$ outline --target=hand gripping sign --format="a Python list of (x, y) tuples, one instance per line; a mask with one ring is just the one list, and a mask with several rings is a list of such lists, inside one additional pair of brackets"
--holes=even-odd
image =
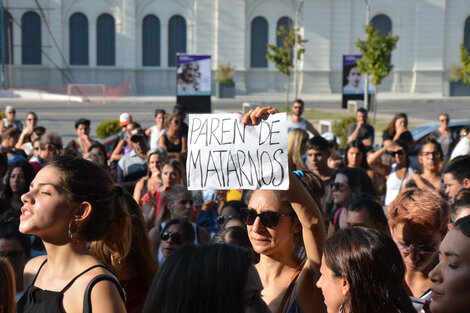
[(287, 132), (286, 113), (280, 113), (271, 115), (257, 126), (248, 126), (241, 123), (242, 114), (189, 114), (188, 153), (186, 165), (188, 190), (215, 189), (270, 189), (287, 190), (289, 185), (287, 149)]

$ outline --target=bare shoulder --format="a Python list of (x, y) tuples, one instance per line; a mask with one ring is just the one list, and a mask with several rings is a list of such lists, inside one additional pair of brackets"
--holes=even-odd
[(39, 256), (32, 259), (27, 263), (24, 269), (24, 284), (25, 288), (29, 286), (32, 282), (38, 271), (40, 267), (47, 258), (47, 256), (43, 255), (44, 256)]
[(103, 267), (95, 267), (78, 278), (73, 284), (65, 293), (63, 303), (67, 312), (83, 312), (84, 299), (87, 288), (93, 279), (101, 275), (105, 275), (106, 278), (95, 283), (92, 287), (90, 293), (92, 311), (97, 312), (126, 312), (125, 309), (124, 302), (121, 297), (119, 288), (121, 288), (118, 284), (114, 283), (113, 279), (117, 281), (117, 279), (110, 271)]

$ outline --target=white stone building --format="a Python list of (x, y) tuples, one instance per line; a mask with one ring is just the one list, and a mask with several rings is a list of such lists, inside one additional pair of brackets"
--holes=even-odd
[[(280, 92), (284, 90), (285, 77), (279, 73), (271, 62), (263, 61), (265, 42), (276, 44), (276, 27), (283, 17), (294, 21), (296, 4), (301, 0), (40, 0), (36, 1), (28, 0), (3, 0), (4, 9), (9, 12), (4, 14), (5, 63), (14, 63), (4, 67), (5, 85), (19, 87), (53, 86), (73, 83), (101, 83), (113, 86), (121, 84), (130, 76), (132, 93), (138, 95), (170, 95), (176, 92), (176, 74), (173, 62), (175, 52), (211, 54), (214, 71), (218, 64), (229, 62), (236, 66), (237, 95), (261, 92)], [(393, 34), (400, 36), (393, 58), (394, 70), (381, 86), (381, 90), (402, 93), (442, 92), (450, 75), (451, 64), (459, 62), (460, 44), (465, 43), (470, 51), (470, 0), (373, 0), (369, 16), (384, 27), (391, 27)], [(301, 94), (339, 93), (341, 89), (342, 55), (356, 53), (355, 41), (359, 38), (364, 38), (365, 4), (364, 0), (304, 0), (298, 20), (307, 43), (299, 78)]]

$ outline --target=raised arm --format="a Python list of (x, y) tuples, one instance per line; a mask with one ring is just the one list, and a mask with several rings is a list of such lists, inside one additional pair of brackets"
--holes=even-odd
[[(320, 266), (323, 246), (326, 240), (326, 235), (322, 212), (307, 190), (295, 175), (289, 171), (289, 188), (286, 194), (301, 224), (303, 240), (307, 258), (306, 262), (296, 283), (296, 297), (303, 311), (308, 312), (327, 312), (323, 302), (323, 297), (320, 290), (314, 285), (320, 276), (319, 270)], [(259, 108), (251, 110), (243, 116), (242, 123), (246, 124), (257, 125), (262, 119), (266, 119), (271, 114), (277, 113), (277, 110), (270, 107)]]
[(310, 132), (315, 136), (320, 136), (320, 134), (313, 125), (313, 124), (308, 121), (306, 121), (306, 129)]

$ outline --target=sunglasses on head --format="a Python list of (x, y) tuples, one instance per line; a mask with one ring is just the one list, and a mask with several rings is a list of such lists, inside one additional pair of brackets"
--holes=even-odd
[(163, 231), (160, 236), (161, 240), (166, 241), (168, 241), (170, 238), (174, 244), (182, 244), (182, 237), (180, 233), (173, 233), (169, 231)]
[(253, 225), (257, 217), (259, 217), (262, 223), (265, 227), (273, 229), (277, 226), (279, 222), (279, 218), (285, 216), (295, 216), (295, 212), (285, 213), (279, 213), (271, 211), (265, 211), (259, 214), (253, 209), (242, 208), (240, 214), (241, 212), (241, 217), (243, 222), (247, 225)]
[(399, 155), (400, 156), (404, 154), (404, 150), (402, 149), (397, 151), (391, 152), (390, 153), (392, 157), (395, 157), (397, 155)]

